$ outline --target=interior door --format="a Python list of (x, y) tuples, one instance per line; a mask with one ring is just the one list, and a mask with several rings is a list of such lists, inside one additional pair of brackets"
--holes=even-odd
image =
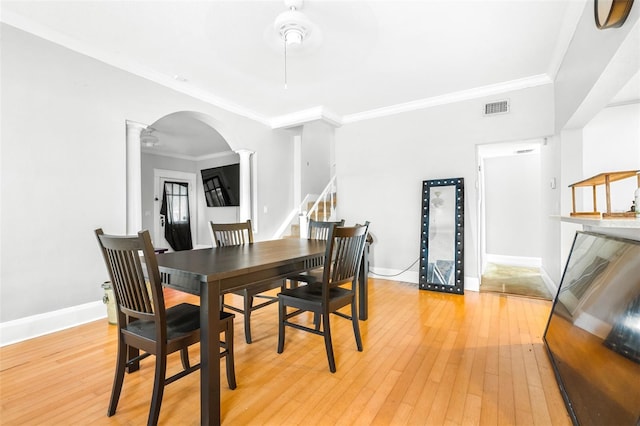
[(165, 182), (173, 182), (186, 183), (188, 186), (189, 200), (189, 208), (191, 228), (191, 233), (193, 240), (193, 246), (195, 247), (197, 243), (197, 222), (196, 205), (195, 201), (196, 197), (196, 175), (192, 173), (154, 169), (155, 184), (154, 187), (154, 233), (155, 237), (153, 241), (156, 248), (165, 248), (172, 252), (171, 247), (165, 237), (165, 233), (166, 217), (161, 212), (163, 192), (165, 186)]

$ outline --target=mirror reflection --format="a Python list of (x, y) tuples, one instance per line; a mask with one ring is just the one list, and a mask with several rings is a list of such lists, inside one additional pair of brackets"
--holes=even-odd
[(463, 202), (464, 196), (463, 177), (452, 179), (431, 180), (423, 182), (422, 219), (421, 259), (420, 274), (420, 289), (452, 292), (463, 294), (464, 290), (462, 261), (463, 257)]
[(427, 278), (429, 282), (445, 285), (453, 285), (453, 271), (455, 252), (455, 187), (451, 186), (446, 186), (433, 191), (430, 198), (429, 233), (428, 270)]
[(636, 425), (640, 417), (640, 318), (640, 242), (591, 233), (577, 232), (574, 241), (544, 335), (544, 340), (568, 410), (575, 424), (586, 425)]

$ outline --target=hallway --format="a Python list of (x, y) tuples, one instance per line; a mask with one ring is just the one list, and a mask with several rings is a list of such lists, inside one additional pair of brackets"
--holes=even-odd
[(493, 263), (489, 263), (485, 272), (482, 276), (480, 288), (480, 292), (487, 292), (502, 293), (549, 300), (554, 299), (546, 286), (538, 268), (530, 267), (503, 265)]

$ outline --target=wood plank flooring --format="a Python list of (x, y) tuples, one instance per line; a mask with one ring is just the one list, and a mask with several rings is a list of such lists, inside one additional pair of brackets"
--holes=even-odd
[[(277, 354), (277, 308), (274, 304), (252, 315), (253, 343), (248, 346), (244, 341), (241, 315), (235, 316), (237, 390), (228, 390), (222, 365), (222, 424), (310, 425), (350, 424), (397, 425), (571, 425), (541, 338), (551, 306), (549, 301), (484, 293), (468, 292), (463, 296), (421, 291), (412, 285), (370, 278), (370, 320), (360, 322), (365, 351), (357, 352), (350, 322), (337, 317), (331, 319), (337, 371), (334, 375), (329, 372), (322, 337), (287, 328), (284, 354)], [(141, 370), (126, 377), (116, 416), (106, 417), (115, 363), (115, 326), (108, 326), (106, 319), (24, 342), (0, 348), (0, 424), (5, 425), (69, 425), (73, 424), (136, 425), (146, 423), (153, 380), (153, 357), (143, 361)], [(174, 425), (199, 425), (199, 372), (166, 386), (159, 424)], [(167, 304), (186, 300), (197, 303), (197, 298), (167, 290)], [(173, 354), (169, 361), (169, 373), (180, 368), (179, 355)], [(198, 345), (191, 348), (192, 360), (198, 360)]]

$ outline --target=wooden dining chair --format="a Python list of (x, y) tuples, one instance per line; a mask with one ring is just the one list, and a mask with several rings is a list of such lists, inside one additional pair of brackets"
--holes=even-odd
[[(284, 289), (286, 280), (281, 280), (264, 282), (249, 288), (231, 292), (243, 298), (243, 309), (226, 303), (222, 294), (220, 303), (221, 309), (225, 308), (243, 314), (244, 318), (244, 330), (246, 343), (250, 344), (252, 341), (250, 321), (251, 313), (256, 310), (277, 302), (277, 297), (263, 294), (260, 294), (269, 290), (277, 288)], [(217, 247), (233, 246), (253, 243), (253, 234), (251, 220), (245, 222), (235, 223), (218, 223), (210, 222), (214, 242)], [(254, 305), (254, 298), (266, 299), (266, 301)]]
[[(151, 404), (148, 419), (148, 425), (155, 425), (158, 421), (164, 390), (164, 386), (199, 369), (201, 364), (191, 366), (189, 360), (188, 347), (200, 341), (200, 307), (187, 303), (182, 303), (172, 307), (166, 308), (156, 256), (148, 231), (140, 231), (137, 236), (121, 236), (105, 235), (101, 228), (95, 231), (113, 287), (116, 303), (118, 336), (117, 363), (107, 416), (111, 416), (115, 414), (122, 388), (125, 370), (132, 371), (137, 369), (140, 361), (152, 354), (156, 357), (154, 383)], [(220, 355), (226, 358), (226, 369), (228, 384), (231, 389), (236, 389), (234, 362), (233, 335), (233, 314), (224, 312), (220, 318), (220, 331), (224, 333), (224, 340), (220, 343), (222, 350)], [(166, 378), (167, 355), (180, 350), (183, 371)], [(144, 354), (139, 355), (140, 349)]]
[[(332, 226), (329, 232), (322, 275), (320, 281), (310, 281), (307, 285), (284, 290), (278, 295), (279, 303), (279, 322), (278, 353), (282, 353), (284, 349), (286, 326), (324, 336), (325, 346), (330, 370), (333, 374), (336, 370), (330, 327), (330, 313), (351, 320), (358, 351), (363, 351), (357, 314), (356, 299), (356, 289), (361, 261), (368, 230), (369, 222), (362, 226), (344, 227)], [(290, 319), (305, 312), (312, 312), (321, 317), (322, 329), (308, 327), (298, 322), (289, 322)], [(351, 316), (337, 310), (351, 304)], [(296, 309), (289, 313), (288, 308)]]
[[(317, 281), (317, 275), (322, 273), (323, 259), (319, 258), (315, 258), (305, 261), (306, 272), (293, 274), (287, 277), (287, 279), (290, 283), (290, 287), (294, 288), (298, 286), (300, 282), (308, 283), (310, 281)], [(327, 240), (330, 231), (333, 226), (343, 226), (345, 222), (344, 219), (337, 221), (317, 221), (310, 218), (308, 225), (307, 239), (318, 240)], [(315, 274), (315, 276), (309, 276), (309, 274)]]

